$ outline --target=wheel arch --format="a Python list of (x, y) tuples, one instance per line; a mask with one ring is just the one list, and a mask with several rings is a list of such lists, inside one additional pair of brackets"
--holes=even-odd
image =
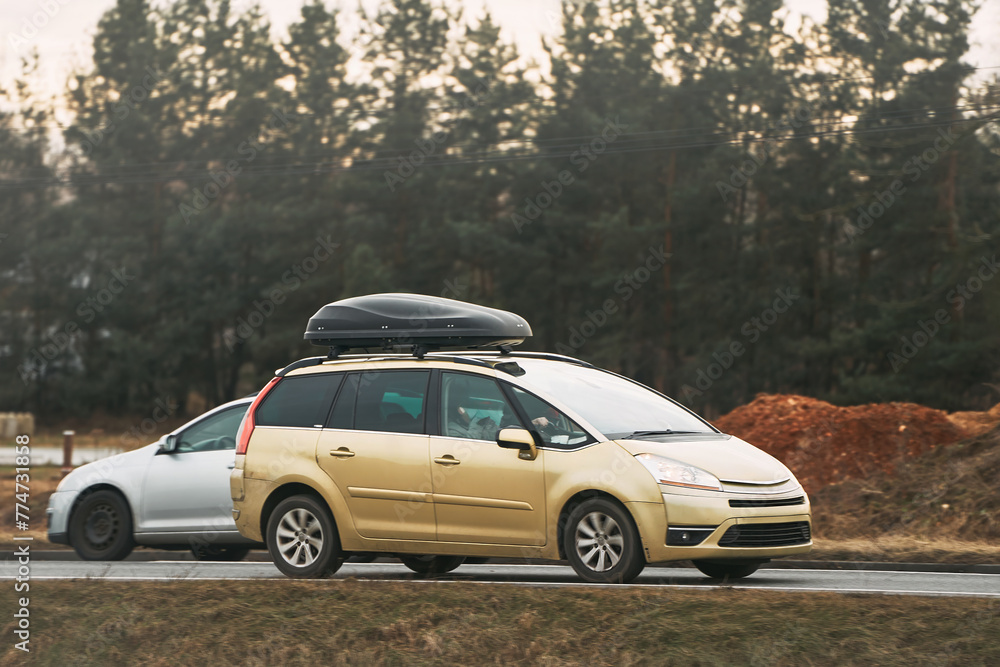
[(641, 534), (636, 520), (626, 503), (614, 495), (604, 490), (592, 488), (576, 492), (564, 502), (557, 520), (557, 534), (558, 554), (560, 559), (566, 559), (565, 542), (564, 535), (566, 522), (574, 509), (585, 501), (597, 498), (608, 500), (618, 506), (623, 512), (630, 522), (641, 542)]
[(265, 545), (267, 545), (267, 526), (272, 513), (279, 503), (288, 498), (298, 495), (308, 495), (321, 502), (328, 511), (335, 530), (340, 532), (336, 516), (329, 502), (319, 490), (302, 482), (295, 481), (283, 484), (274, 489), (265, 500), (261, 508), (259, 529)]
[(76, 512), (83, 501), (89, 496), (101, 491), (109, 491), (119, 496), (124, 503), (129, 515), (132, 528), (132, 539), (135, 540), (136, 526), (135, 510), (127, 494), (120, 488), (114, 484), (106, 482), (98, 482), (80, 491), (74, 500), (67, 515), (67, 524), (66, 522), (67, 536), (70, 532), (73, 519)]

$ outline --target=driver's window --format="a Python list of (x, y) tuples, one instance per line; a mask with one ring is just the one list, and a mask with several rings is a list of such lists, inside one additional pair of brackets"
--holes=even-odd
[(574, 448), (593, 442), (592, 438), (577, 424), (560, 411), (541, 399), (521, 389), (511, 386), (516, 399), (532, 424), (532, 429), (539, 434), (546, 445), (558, 448), (567, 449)]
[(184, 430), (178, 437), (177, 453), (212, 451), (230, 449), (234, 449), (237, 431), (249, 404), (244, 404), (223, 411), (210, 416)]
[(495, 441), (500, 429), (510, 427), (523, 428), (515, 413), (504, 396), (500, 388), (493, 379), (458, 373), (444, 372), (442, 378), (441, 406), (442, 410), (442, 432), (445, 436), (488, 441)]

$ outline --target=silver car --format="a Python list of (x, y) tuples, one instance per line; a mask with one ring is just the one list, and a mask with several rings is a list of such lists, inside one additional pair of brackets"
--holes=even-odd
[(197, 558), (212, 560), (241, 560), (255, 543), (239, 535), (233, 519), (229, 480), (235, 459), (235, 437), (241, 421), (252, 400), (252, 396), (225, 404), (206, 413), (152, 444), (79, 467), (65, 477), (51, 496), (47, 510), (48, 537), (51, 542), (71, 545), (84, 560), (122, 560), (138, 545), (169, 549), (190, 549)]

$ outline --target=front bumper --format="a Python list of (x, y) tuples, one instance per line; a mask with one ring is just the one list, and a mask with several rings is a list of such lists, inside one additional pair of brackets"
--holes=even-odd
[(69, 544), (68, 535), (68, 524), (69, 516), (78, 493), (77, 491), (63, 492), (56, 491), (51, 495), (46, 509), (47, 535), (49, 541), (56, 544)]
[[(811, 512), (808, 498), (802, 490), (774, 495), (721, 493), (704, 491), (672, 490), (662, 493), (666, 518), (666, 529), (649, 551), (648, 557), (651, 562), (696, 559), (768, 559), (807, 553), (812, 549), (811, 530)], [(730, 500), (786, 501), (801, 496), (803, 503), (776, 506), (730, 507)], [(676, 544), (678, 536), (687, 528), (697, 534), (692, 545)], [(769, 545), (768, 540), (773, 534), (776, 545)], [(673, 544), (667, 544), (669, 534), (672, 539)]]

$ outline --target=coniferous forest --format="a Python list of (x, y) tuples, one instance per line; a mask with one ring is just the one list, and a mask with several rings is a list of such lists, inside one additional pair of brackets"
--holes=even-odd
[(25, 52), (22, 79), (1, 93), (0, 129), (0, 410), (31, 410), (44, 417), (148, 413), (157, 405), (217, 404), (260, 387), (277, 367), (320, 351), (301, 340), (306, 321), (321, 305), (345, 297), (391, 290), (439, 295), (515, 311), (527, 318), (536, 333), (524, 348), (569, 354), (636, 378), (713, 417), (764, 392), (793, 392), (844, 404), (908, 400), (951, 410), (982, 408), (1000, 399), (1000, 87), (995, 70), (966, 63), (974, 2), (967, 0), (830, 0), (826, 22), (787, 29), (782, 0), (607, 0), (564, 2), (559, 36), (545, 40), (543, 61), (524, 57), (486, 12), (460, 14), (457, 4), (430, 0), (388, 0), (355, 23), (319, 2), (308, 2), (288, 31), (273, 31), (261, 9), (234, 10), (226, 0), (119, 0), (96, 27), (93, 61), (72, 74), (60, 99), (48, 99), (31, 86), (38, 60)]

